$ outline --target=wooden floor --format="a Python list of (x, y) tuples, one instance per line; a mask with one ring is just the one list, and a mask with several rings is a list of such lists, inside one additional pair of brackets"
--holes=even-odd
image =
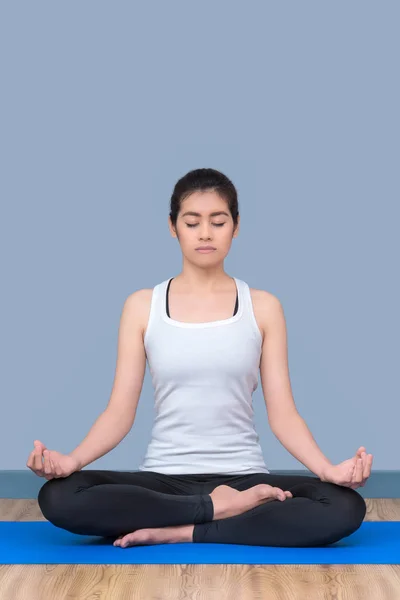
[[(400, 600), (400, 565), (182, 565), (0, 565), (0, 600), (7, 600), (156, 600), (258, 600)], [(45, 520), (35, 500), (0, 499), (0, 520), (22, 521)], [(366, 499), (367, 507), (366, 521), (389, 520), (400, 520), (400, 499)]]

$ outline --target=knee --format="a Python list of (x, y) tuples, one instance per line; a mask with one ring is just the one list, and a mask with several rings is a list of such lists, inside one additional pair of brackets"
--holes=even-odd
[(345, 492), (342, 499), (342, 508), (344, 515), (347, 519), (350, 525), (351, 525), (356, 529), (360, 526), (364, 519), (367, 511), (366, 503), (364, 499), (357, 491), (350, 488), (343, 488)]
[(340, 487), (340, 491), (335, 499), (332, 503), (332, 523), (334, 526), (337, 538), (336, 541), (352, 534), (360, 527), (365, 517), (367, 510), (366, 503), (363, 497), (357, 491), (350, 488)]
[(52, 521), (57, 512), (60, 508), (60, 503), (61, 497), (60, 490), (62, 478), (58, 479), (52, 479), (47, 481), (40, 489), (38, 495), (38, 504), (42, 513), (47, 520)]
[(39, 491), (37, 500), (41, 511), (46, 519), (56, 525), (61, 525), (69, 511), (71, 507), (72, 492), (69, 478), (56, 478), (46, 481)]

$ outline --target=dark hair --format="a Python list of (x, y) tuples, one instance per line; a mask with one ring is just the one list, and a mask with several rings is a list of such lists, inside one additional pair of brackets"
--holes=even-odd
[(177, 218), (183, 201), (191, 194), (197, 191), (215, 191), (226, 201), (234, 222), (234, 228), (237, 224), (237, 218), (239, 214), (238, 200), (236, 188), (229, 178), (219, 171), (209, 168), (200, 168), (189, 172), (178, 181), (175, 186), (171, 198), (169, 216), (174, 227), (176, 227)]

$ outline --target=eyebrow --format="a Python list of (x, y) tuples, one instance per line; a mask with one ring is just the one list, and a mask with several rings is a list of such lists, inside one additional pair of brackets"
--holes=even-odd
[[(181, 216), (183, 217), (189, 215), (199, 217), (201, 217), (201, 214), (193, 211), (187, 211)], [(213, 212), (208, 216), (214, 217), (212, 216), (224, 215), (229, 216), (229, 214), (227, 212), (223, 211), (218, 211), (214, 212)]]

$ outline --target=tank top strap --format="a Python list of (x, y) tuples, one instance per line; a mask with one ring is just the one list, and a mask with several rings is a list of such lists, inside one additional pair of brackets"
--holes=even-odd
[(242, 310), (243, 314), (242, 319), (246, 320), (252, 330), (255, 334), (259, 342), (263, 341), (262, 340), (262, 335), (255, 316), (253, 301), (251, 293), (250, 287), (247, 282), (240, 279), (236, 279), (239, 290), (239, 296), (242, 301), (243, 305)]

